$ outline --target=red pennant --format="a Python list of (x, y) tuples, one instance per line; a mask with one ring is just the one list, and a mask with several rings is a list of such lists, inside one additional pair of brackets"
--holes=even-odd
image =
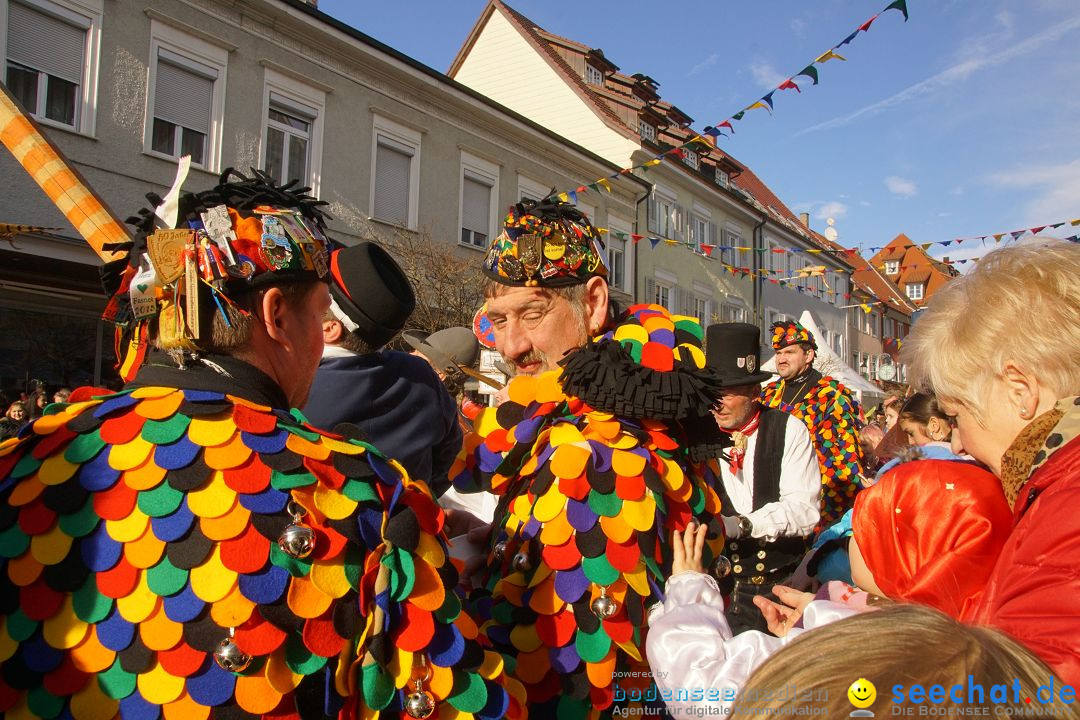
[(782, 90), (793, 89), (797, 91), (797, 92), (801, 94), (801, 90), (798, 85), (794, 83), (792, 79), (789, 78), (777, 87)]

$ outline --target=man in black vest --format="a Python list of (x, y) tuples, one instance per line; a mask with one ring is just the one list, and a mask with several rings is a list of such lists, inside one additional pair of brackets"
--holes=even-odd
[(796, 569), (806, 549), (807, 540), (819, 519), (818, 500), (822, 481), (807, 428), (797, 417), (760, 405), (760, 384), (771, 376), (759, 370), (759, 328), (743, 322), (711, 325), (707, 330), (707, 364), (720, 380), (721, 390), (712, 413), (726, 445), (719, 458), (712, 459), (713, 470), (723, 483), (718, 487), (727, 542), (727, 558), (720, 558), (715, 569), (724, 591), (732, 594), (727, 614), (733, 634), (749, 629), (768, 630), (764, 619), (752, 599), (769, 591), (773, 585), (787, 579)]

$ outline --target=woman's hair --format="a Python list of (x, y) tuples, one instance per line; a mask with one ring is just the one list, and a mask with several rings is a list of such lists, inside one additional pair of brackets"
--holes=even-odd
[[(1042, 661), (1018, 643), (994, 628), (966, 626), (931, 608), (898, 603), (870, 611), (810, 631), (776, 653), (754, 672), (737, 697), (733, 715), (769, 717), (790, 714), (780, 708), (799, 706), (824, 709), (820, 716), (834, 718), (848, 716), (853, 708), (847, 689), (858, 679), (867, 679), (876, 687), (876, 697), (869, 709), (879, 718), (892, 717), (894, 707), (928, 706), (944, 716), (948, 707), (1014, 708), (1015, 712), (993, 709), (988, 714), (1014, 714), (1026, 717), (1080, 718), (1076, 705), (1061, 702), (1059, 694), (1064, 685)], [(912, 702), (911, 691), (916, 684), (924, 690), (920, 703)], [(941, 703), (928, 700), (931, 689), (937, 697), (943, 691)], [(1014, 694), (1014, 682), (1019, 681), (1019, 694)]]
[(991, 384), (1010, 362), (1035, 375), (1043, 386), (1059, 398), (1080, 394), (1080, 366), (1075, 357), (1080, 340), (1080, 244), (1039, 237), (1043, 241), (999, 249), (984, 256), (970, 272), (950, 281), (935, 294), (902, 346), (901, 359), (907, 365), (912, 386), (935, 392), (940, 402), (958, 403), (969, 409), (978, 421), (984, 422), (983, 410), (992, 401), (989, 395)]
[(27, 406), (25, 402), (19, 401), (15, 401), (10, 404), (7, 408), (5, 412), (5, 416), (9, 416), (12, 410), (19, 408), (26, 412), (27, 410)]
[(935, 395), (928, 393), (915, 393), (903, 405), (899, 413), (899, 419), (912, 421), (924, 426), (928, 424), (931, 419), (936, 417), (948, 425), (951, 421), (949, 416), (939, 408)]

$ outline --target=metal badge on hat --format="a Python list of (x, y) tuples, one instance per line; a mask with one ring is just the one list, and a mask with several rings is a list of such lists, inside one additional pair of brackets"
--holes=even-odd
[(535, 284), (534, 278), (543, 258), (543, 240), (539, 235), (530, 233), (522, 235), (517, 239), (518, 253), (518, 258), (520, 262), (528, 284)]
[(293, 259), (293, 253), (289, 242), (285, 235), (284, 227), (276, 217), (263, 214), (261, 218), (263, 231), (261, 245), (262, 251), (269, 266), (274, 270), (281, 270), (287, 268)]
[(749, 374), (753, 374), (756, 370), (757, 358), (755, 354), (750, 354), (745, 357), (745, 361), (747, 370)]
[(567, 241), (565, 235), (560, 233), (556, 233), (544, 240), (544, 255), (548, 260), (555, 261), (560, 260), (565, 255), (567, 247)]

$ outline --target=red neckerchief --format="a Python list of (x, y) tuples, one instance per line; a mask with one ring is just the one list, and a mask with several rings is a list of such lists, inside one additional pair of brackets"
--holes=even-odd
[(720, 428), (721, 431), (733, 436), (734, 444), (730, 449), (729, 468), (733, 475), (737, 474), (741, 467), (745, 458), (748, 438), (756, 432), (760, 422), (761, 413), (760, 406), (749, 419), (739, 428), (731, 430)]

